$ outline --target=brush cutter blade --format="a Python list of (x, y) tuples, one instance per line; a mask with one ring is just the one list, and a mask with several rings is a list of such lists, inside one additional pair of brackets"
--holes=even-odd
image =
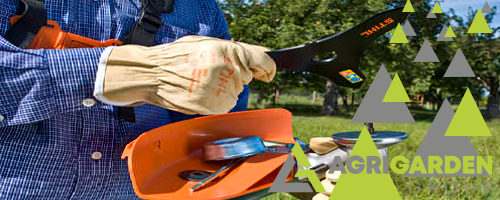
[[(276, 64), (278, 69), (308, 71), (316, 73), (329, 79), (339, 86), (355, 88), (359, 88), (366, 79), (364, 75), (359, 69), (359, 60), (363, 55), (363, 53), (368, 47), (372, 43), (379, 37), (385, 34), (389, 31), (397, 27), (398, 23), (403, 23), (408, 17), (410, 13), (402, 13), (403, 8), (398, 8), (379, 13), (348, 30), (317, 41), (310, 42), (304, 45), (266, 52), (272, 57)], [(335, 57), (325, 60), (318, 60), (314, 57), (323, 52), (335, 52)]]

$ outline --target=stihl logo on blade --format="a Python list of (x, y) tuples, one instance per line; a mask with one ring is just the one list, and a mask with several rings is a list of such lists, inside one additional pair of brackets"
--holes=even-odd
[(371, 29), (369, 29), (361, 33), (360, 35), (367, 37), (376, 32), (382, 29), (388, 25), (394, 23), (394, 20), (390, 17), (381, 22), (377, 25), (372, 26)]

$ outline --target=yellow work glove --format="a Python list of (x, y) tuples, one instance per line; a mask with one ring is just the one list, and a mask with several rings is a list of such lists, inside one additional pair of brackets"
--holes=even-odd
[(147, 103), (188, 114), (200, 114), (205, 115), (226, 113), (235, 106), (239, 95), (242, 91), (244, 85), (249, 83), (254, 78), (266, 82), (272, 81), (276, 71), (276, 66), (273, 60), (264, 52), (269, 49), (262, 47), (243, 43), (201, 36), (185, 36), (172, 43), (149, 47), (134, 45), (126, 45), (112, 48), (106, 61), (103, 53), (96, 81), (96, 87), (94, 94), (97, 99), (109, 104), (119, 106), (134, 106)]
[(338, 148), (338, 145), (334, 142), (333, 138), (329, 137), (316, 137), (310, 139), (309, 146), (314, 152), (320, 155), (322, 155), (330, 152)]

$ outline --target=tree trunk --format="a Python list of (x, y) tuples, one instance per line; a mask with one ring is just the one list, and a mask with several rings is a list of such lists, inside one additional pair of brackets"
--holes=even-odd
[(499, 104), (500, 102), (500, 82), (498, 78), (496, 78), (490, 83), (492, 84), (488, 87), (490, 88), (490, 93), (488, 97), (487, 107), (485, 111), (485, 117), (488, 118), (499, 118), (500, 116), (500, 108)]
[(436, 101), (437, 105), (436, 111), (438, 111), (440, 109), (442, 104), (444, 100), (443, 101), (442, 95), (440, 91), (441, 91), (441, 89), (437, 89), (436, 92), (436, 97), (437, 103)]
[(275, 91), (275, 95), (274, 99), (276, 99), (273, 101), (278, 102), (279, 101), (280, 93), (280, 89), (276, 89)]
[(258, 93), (257, 91), (257, 102), (256, 100), (257, 105), (261, 105), (263, 102), (265, 98), (265, 96), (263, 92), (259, 91)]
[(317, 100), (317, 91), (313, 91), (312, 96), (311, 103), (315, 103)]
[(339, 114), (338, 103), (338, 88), (334, 84), (329, 81), (328, 81), (326, 85), (326, 93), (324, 96), (323, 106), (322, 110), (322, 114), (329, 115), (337, 115)]
[(348, 96), (347, 94), (346, 94), (341, 94), (341, 97), (343, 102), (343, 106), (347, 113), (348, 112), (349, 112)]
[(351, 103), (350, 107), (353, 108), (355, 107), (355, 93), (352, 93), (351, 96)]

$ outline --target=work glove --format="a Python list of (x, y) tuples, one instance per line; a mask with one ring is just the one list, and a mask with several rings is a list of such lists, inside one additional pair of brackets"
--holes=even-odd
[(309, 146), (314, 152), (320, 155), (322, 155), (330, 152), (338, 148), (338, 145), (334, 142), (333, 138), (329, 137), (316, 137), (310, 139)]
[(118, 106), (136, 106), (146, 103), (151, 104), (186, 114), (199, 114), (206, 115), (227, 113), (235, 106), (244, 85), (249, 83), (254, 78), (269, 83), (274, 77), (276, 70), (276, 66), (273, 60), (264, 52), (269, 50), (263, 47), (237, 42), (201, 36), (185, 36), (171, 43), (150, 47), (135, 45), (128, 45), (113, 47), (105, 63), (101, 56), (101, 63), (97, 77), (94, 95), (98, 99), (107, 104)]

